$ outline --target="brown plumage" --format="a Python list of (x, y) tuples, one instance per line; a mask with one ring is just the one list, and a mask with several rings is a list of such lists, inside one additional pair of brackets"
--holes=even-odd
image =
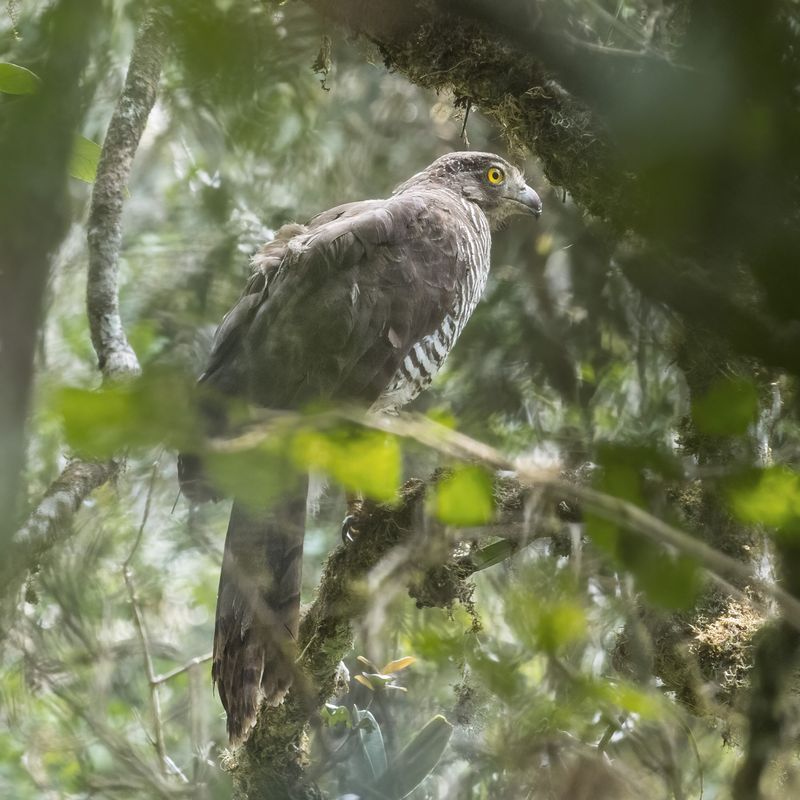
[[(320, 214), (305, 225), (287, 225), (255, 255), (253, 273), (241, 298), (220, 324), (201, 384), (210, 390), (204, 401), (210, 434), (225, 431), (224, 404), (214, 398), (235, 396), (269, 408), (297, 408), (319, 400), (355, 402), (378, 411), (393, 411), (413, 399), (434, 378), (481, 296), (488, 275), (491, 229), (511, 213), (541, 213), (541, 201), (515, 168), (494, 154), (465, 152), (446, 155), (401, 185), (389, 199), (350, 203)], [(228, 715), (228, 732), (233, 741), (243, 739), (254, 722), (260, 703), (279, 704), (292, 681), (299, 614), (305, 493), (298, 491), (268, 509), (253, 509), (234, 499), (227, 536), (219, 590), (212, 673)], [(181, 455), (178, 466), (184, 494), (195, 500), (216, 496), (194, 455)]]

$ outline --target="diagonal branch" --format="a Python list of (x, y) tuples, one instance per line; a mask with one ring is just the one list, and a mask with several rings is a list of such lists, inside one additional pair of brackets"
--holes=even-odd
[[(566, 480), (558, 470), (539, 468), (522, 459), (508, 457), (495, 448), (419, 415), (401, 414), (392, 417), (369, 415), (356, 411), (340, 411), (335, 413), (318, 415), (317, 422), (323, 425), (337, 419), (364, 425), (393, 435), (410, 439), (453, 459), (478, 462), (492, 469), (512, 472), (522, 484), (533, 486), (556, 500), (566, 497), (573, 497), (585, 511), (611, 522), (662, 547), (667, 546), (697, 561), (715, 581), (724, 588), (730, 578), (746, 583), (774, 601), (783, 612), (788, 623), (800, 632), (800, 600), (779, 586), (760, 577), (755, 568), (743, 563), (660, 519), (628, 501)], [(275, 426), (269, 424), (269, 420), (279, 418), (282, 426), (314, 424), (314, 418), (287, 412), (274, 413), (262, 412), (257, 416), (267, 422), (235, 439), (215, 442), (213, 448), (227, 452), (249, 449), (275, 433)]]
[(13, 548), (26, 554), (29, 559), (35, 559), (48, 550), (58, 539), (60, 533), (67, 530), (72, 516), (76, 513), (85, 499), (96, 489), (115, 477), (119, 471), (120, 463), (113, 461), (98, 462), (75, 459), (70, 462), (51, 485), (24, 525), (17, 531), (12, 540)]
[[(418, 604), (440, 606), (465, 596), (465, 580), (476, 571), (513, 555), (520, 546), (542, 536), (553, 536), (553, 529), (533, 532), (514, 521), (525, 515), (520, 503), (516, 516), (504, 512), (501, 525), (492, 532), (504, 538), (476, 553), (454, 558), (447, 547), (437, 548), (431, 542), (446, 542), (446, 532), (430, 529), (437, 523), (425, 518), (426, 483), (411, 480), (403, 489), (400, 506), (393, 508), (364, 504), (356, 526), (360, 532), (356, 545), (337, 548), (327, 560), (315, 600), (302, 620), (299, 641), (305, 678), (292, 690), (282, 706), (262, 711), (248, 740), (236, 750), (232, 762), (236, 798), (250, 797), (249, 790), (256, 785), (263, 796), (319, 796), (305, 771), (307, 726), (335, 689), (338, 662), (352, 649), (352, 624), (386, 593), (383, 579), (376, 590), (376, 579), (391, 573), (394, 584), (408, 585)], [(478, 462), (496, 470), (512, 471), (523, 486), (532, 486), (556, 508), (567, 497), (571, 506), (576, 500), (582, 510), (611, 521), (661, 547), (673, 548), (698, 560), (713, 581), (739, 598), (745, 597), (725, 580), (730, 577), (745, 581), (776, 602), (787, 624), (800, 631), (800, 601), (783, 589), (760, 578), (752, 569), (624, 500), (569, 481), (557, 471), (539, 469), (522, 460), (511, 459), (494, 448), (422, 417), (404, 414), (396, 417), (373, 417), (355, 412), (322, 415), (315, 421), (323, 427), (338, 419), (362, 424), (414, 440), (450, 458)], [(308, 416), (280, 413), (263, 415), (263, 424), (234, 440), (214, 442), (211, 448), (228, 452), (249, 449), (277, 431), (310, 424)]]

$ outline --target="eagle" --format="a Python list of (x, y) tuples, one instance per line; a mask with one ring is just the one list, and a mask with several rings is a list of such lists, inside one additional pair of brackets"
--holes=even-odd
[[(208, 434), (223, 435), (226, 428), (225, 402), (235, 399), (271, 409), (298, 409), (320, 402), (357, 404), (376, 413), (395, 413), (426, 388), (443, 365), (483, 293), (489, 273), (491, 234), (512, 214), (541, 215), (543, 203), (518, 169), (496, 154), (467, 151), (446, 154), (398, 186), (388, 198), (347, 203), (321, 213), (306, 224), (287, 224), (256, 253), (244, 292), (217, 328), (205, 371), (199, 379)], [(227, 532), (218, 593), (211, 676), (227, 713), (227, 730), (232, 743), (243, 741), (254, 724), (261, 704), (279, 705), (292, 683), (296, 659), (306, 501), (304, 490), (261, 509), (234, 498)], [(178, 464), (182, 492), (193, 502), (219, 497), (219, 491), (206, 478), (198, 455), (180, 454)]]

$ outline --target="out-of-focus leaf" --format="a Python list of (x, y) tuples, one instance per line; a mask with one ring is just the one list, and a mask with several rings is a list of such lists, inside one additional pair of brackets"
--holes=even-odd
[(62, 419), (66, 436), (71, 447), (88, 457), (107, 458), (128, 447), (149, 446), (162, 443), (180, 450), (193, 441), (197, 427), (190, 399), (190, 388), (181, 375), (164, 370), (147, 372), (136, 380), (127, 383), (106, 386), (97, 391), (68, 387), (57, 392), (54, 399), (55, 409)]
[(355, 708), (356, 723), (362, 753), (371, 773), (373, 780), (377, 779), (387, 770), (387, 758), (382, 733), (379, 725), (370, 711)]
[(521, 585), (512, 588), (506, 598), (506, 618), (514, 633), (517, 641), (534, 651), (543, 651), (554, 654), (566, 646), (584, 638), (586, 631), (586, 621), (584, 608), (567, 593), (560, 597), (561, 590), (557, 590), (555, 585), (542, 587), (542, 592), (532, 593), (529, 586)]
[(371, 691), (375, 691), (374, 687), (368, 678), (361, 674), (353, 676), (355, 680), (367, 688)]
[[(635, 577), (638, 586), (652, 602), (667, 608), (687, 608), (695, 598), (700, 586), (700, 576), (695, 563), (689, 559), (673, 556), (658, 545), (644, 539), (629, 530), (623, 529), (614, 521), (588, 512), (585, 517), (587, 533), (596, 545), (610, 554)], [(680, 474), (675, 460), (652, 447), (605, 445), (599, 449), (598, 457), (601, 467), (595, 478), (596, 489), (641, 507), (646, 507), (644, 489), (644, 471), (649, 470), (666, 478), (675, 478)]]
[(428, 411), (426, 416), (433, 421), (447, 428), (454, 430), (457, 428), (458, 421), (451, 411), (445, 408), (435, 408)]
[(525, 682), (519, 670), (521, 659), (520, 654), (517, 650), (509, 647), (501, 649), (487, 647), (474, 647), (467, 655), (467, 660), (470, 667), (492, 693), (508, 703), (514, 703), (525, 689)]
[(504, 539), (500, 540), (472, 552), (470, 557), (475, 567), (475, 571), (481, 571), (504, 561), (516, 552), (519, 548), (518, 544), (510, 540)]
[(640, 560), (632, 567), (638, 587), (645, 593), (650, 602), (668, 609), (687, 609), (692, 607), (702, 586), (703, 575), (696, 562), (690, 558), (648, 548), (647, 557)]
[[(447, 613), (439, 609), (426, 610), (423, 617), (426, 623), (411, 631), (410, 647), (420, 657), (438, 664), (463, 659), (468, 640), (463, 634), (463, 630), (471, 625), (471, 619), (465, 610), (459, 605)], [(449, 618), (448, 613), (452, 613), (453, 617)]]
[(352, 727), (351, 715), (349, 709), (345, 706), (340, 706), (330, 703), (326, 703), (320, 713), (323, 722), (330, 727), (342, 725), (346, 727)]
[(0, 92), (8, 94), (19, 95), (32, 94), (38, 91), (41, 81), (37, 75), (28, 69), (12, 63), (2, 62), (0, 65)]
[(87, 183), (94, 183), (101, 154), (101, 146), (95, 142), (83, 136), (75, 136), (69, 164), (69, 175)]
[(609, 711), (613, 713), (621, 708), (627, 712), (637, 714), (646, 719), (654, 720), (660, 718), (664, 712), (660, 698), (629, 684), (606, 681), (592, 681), (587, 682), (584, 686), (587, 695), (596, 699), (599, 703), (611, 705)]
[(749, 425), (755, 420), (758, 409), (758, 391), (752, 382), (736, 378), (727, 378), (715, 383), (705, 395), (694, 400), (692, 404), (692, 417), (697, 430), (702, 433), (715, 436), (738, 435), (745, 433)]
[(415, 663), (416, 658), (412, 656), (405, 657), (388, 662), (380, 671), (382, 674), (389, 674), (396, 673), (405, 669)]
[[(639, 506), (643, 506), (641, 466), (629, 458), (629, 452), (625, 453), (623, 458), (617, 458), (621, 451), (606, 448), (600, 455), (606, 459), (595, 477), (595, 487), (605, 493), (625, 500)], [(621, 534), (616, 523), (588, 512), (585, 517), (587, 534), (597, 546), (614, 556), (624, 561), (624, 554), (620, 548)]]
[(361, 491), (368, 496), (381, 501), (390, 501), (394, 499), (401, 480), (401, 455), (399, 441), (395, 438), (376, 431), (347, 427), (329, 431), (302, 430), (295, 435), (292, 445), (293, 456), (297, 462), (304, 466), (311, 466), (326, 472), (348, 488)]
[(534, 630), (539, 648), (549, 653), (555, 653), (564, 647), (583, 638), (586, 632), (586, 620), (584, 610), (574, 602), (563, 601), (552, 604), (546, 604), (538, 607), (536, 611), (536, 619)]
[(234, 453), (216, 452), (208, 453), (204, 458), (205, 469), (214, 484), (229, 496), (233, 496), (255, 509), (262, 509), (271, 505), (297, 483), (297, 473), (283, 451), (285, 441), (281, 438), (268, 440), (246, 450)]
[(109, 457), (130, 444), (131, 435), (139, 437), (142, 432), (130, 429), (129, 421), (135, 410), (130, 393), (124, 386), (106, 388), (97, 392), (75, 388), (65, 388), (60, 391), (56, 400), (57, 408), (62, 417), (67, 441), (72, 448), (88, 456), (102, 458)]
[(628, 475), (635, 474), (640, 477), (646, 470), (666, 478), (675, 479), (680, 479), (683, 474), (680, 460), (672, 453), (645, 441), (637, 443), (618, 443), (604, 442), (597, 448), (596, 457), (597, 464), (607, 473), (617, 473), (621, 475)]
[(471, 526), (484, 524), (490, 520), (494, 513), (493, 482), (491, 477), (483, 468), (475, 466), (460, 467), (438, 483), (435, 490), (433, 505), (436, 516), (444, 523), (456, 526)]
[(446, 749), (452, 734), (453, 727), (442, 715), (437, 715), (422, 728), (393, 761), (377, 782), (378, 793), (393, 800), (400, 800), (408, 795), (433, 771)]
[(757, 471), (753, 470), (732, 479), (728, 482), (727, 489), (728, 498), (734, 513), (745, 522), (758, 523), (774, 527), (784, 526), (800, 518), (800, 476), (786, 467), (779, 466)]

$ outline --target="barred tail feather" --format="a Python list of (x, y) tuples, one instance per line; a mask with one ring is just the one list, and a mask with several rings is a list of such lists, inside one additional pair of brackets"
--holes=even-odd
[(303, 489), (283, 499), (271, 508), (255, 510), (235, 500), (230, 516), (218, 594), (213, 652), (212, 677), (227, 713), (227, 727), (230, 740), (235, 743), (245, 739), (254, 724), (261, 704), (279, 705), (292, 683), (294, 675), (299, 618), (303, 542), (305, 525), (306, 493)]

